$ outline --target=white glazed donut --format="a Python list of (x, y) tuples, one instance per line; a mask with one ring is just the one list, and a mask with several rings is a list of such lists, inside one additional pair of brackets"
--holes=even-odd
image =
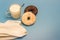
[(23, 14), (25, 15), (22, 16), (22, 22), (26, 25), (30, 25), (34, 24), (36, 20), (36, 16), (31, 12), (27, 12)]

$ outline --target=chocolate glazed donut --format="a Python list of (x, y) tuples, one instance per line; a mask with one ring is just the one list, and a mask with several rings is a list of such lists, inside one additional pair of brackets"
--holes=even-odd
[(32, 12), (35, 16), (38, 12), (38, 10), (36, 6), (31, 5), (27, 7), (26, 7), (24, 11), (24, 13), (27, 12)]

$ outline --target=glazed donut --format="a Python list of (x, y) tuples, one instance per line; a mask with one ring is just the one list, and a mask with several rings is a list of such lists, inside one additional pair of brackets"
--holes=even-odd
[(36, 20), (36, 16), (31, 12), (27, 12), (23, 14), (25, 15), (22, 16), (22, 23), (26, 25), (30, 25), (34, 24)]
[(26, 12), (30, 12), (29, 11), (36, 15), (38, 11), (37, 7), (36, 7), (32, 5), (31, 5), (27, 7), (26, 7), (24, 11), (24, 13)]

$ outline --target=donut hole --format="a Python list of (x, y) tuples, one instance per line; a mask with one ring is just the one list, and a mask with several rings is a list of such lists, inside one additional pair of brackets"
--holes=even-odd
[(30, 20), (30, 17), (28, 17), (27, 20)]
[(34, 10), (31, 10), (33, 9), (29, 10), (31, 12)]

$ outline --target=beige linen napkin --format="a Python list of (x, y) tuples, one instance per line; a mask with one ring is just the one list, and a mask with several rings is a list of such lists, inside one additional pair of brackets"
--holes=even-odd
[(27, 32), (25, 28), (21, 26), (21, 22), (19, 21), (15, 21), (17, 20), (13, 21), (15, 20), (9, 20), (4, 23), (0, 23), (0, 39), (3, 40), (9, 40), (14, 39), (18, 37), (22, 37), (27, 34)]

